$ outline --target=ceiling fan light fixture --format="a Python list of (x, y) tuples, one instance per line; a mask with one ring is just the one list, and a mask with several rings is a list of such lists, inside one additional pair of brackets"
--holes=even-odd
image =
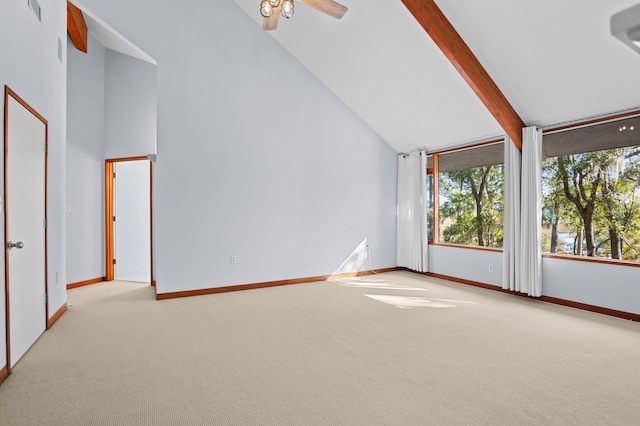
[[(262, 28), (266, 31), (276, 30), (280, 16), (288, 19), (294, 14), (295, 8), (295, 4), (294, 0), (260, 0), (260, 9), (261, 13), (264, 18)], [(347, 12), (348, 8), (333, 0), (301, 0), (302, 3), (310, 7), (328, 15), (339, 20)]]
[(294, 4), (293, 0), (284, 0), (282, 4), (282, 8), (281, 13), (283, 17), (288, 19), (293, 15), (294, 11)]
[(640, 53), (640, 4), (612, 15), (610, 22), (611, 34), (638, 53)]
[(635, 44), (639, 46), (640, 46), (640, 24), (638, 27), (632, 28), (627, 31), (627, 37)]
[(274, 11), (274, 9), (271, 4), (271, 0), (263, 0), (260, 4), (260, 11), (263, 17), (268, 18), (273, 15)]
[(629, 37), (629, 41), (630, 40), (634, 42), (640, 42), (640, 25), (638, 25), (638, 26), (627, 31), (627, 37)]

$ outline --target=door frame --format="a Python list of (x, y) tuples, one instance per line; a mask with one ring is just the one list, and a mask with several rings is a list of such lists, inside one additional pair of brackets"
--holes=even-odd
[[(4, 224), (4, 251), (5, 273), (6, 344), (7, 374), (11, 374), (11, 347), (10, 324), (11, 319), (10, 310), (10, 288), (8, 238), (8, 203), (7, 198), (8, 184), (7, 180), (9, 133), (8, 127), (9, 123), (9, 96), (20, 104), (45, 125), (45, 141), (46, 147), (45, 154), (44, 211), (44, 219), (47, 220), (48, 216), (48, 138), (49, 134), (48, 129), (48, 121), (15, 92), (5, 84), (4, 109), (4, 186), (3, 190), (4, 202), (3, 210)], [(44, 229), (44, 237), (45, 251), (44, 255), (45, 269), (45, 295), (47, 299), (45, 302), (45, 317), (43, 320), (45, 324), (45, 331), (51, 327), (48, 320), (49, 316), (48, 289), (48, 225)]]
[(105, 160), (105, 256), (105, 277), (106, 281), (113, 281), (115, 276), (115, 270), (114, 263), (115, 255), (114, 232), (115, 192), (114, 193), (115, 183), (115, 163), (122, 162), (141, 161), (145, 160), (149, 161), (150, 184), (149, 191), (150, 215), (150, 285), (155, 286), (156, 284), (154, 275), (153, 260), (153, 162), (146, 156), (138, 156), (136, 157), (130, 157), (109, 159)]

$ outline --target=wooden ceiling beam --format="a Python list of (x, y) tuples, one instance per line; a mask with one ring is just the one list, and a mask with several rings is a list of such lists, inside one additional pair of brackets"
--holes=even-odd
[(88, 47), (88, 32), (85, 20), (81, 10), (77, 7), (68, 1), (67, 2), (67, 27), (68, 33), (75, 47), (81, 51), (87, 53)]
[(418, 22), (426, 31), (440, 49), (476, 94), (518, 148), (522, 150), (522, 129), (526, 126), (522, 120), (493, 80), (455, 29), (433, 0), (401, 0)]

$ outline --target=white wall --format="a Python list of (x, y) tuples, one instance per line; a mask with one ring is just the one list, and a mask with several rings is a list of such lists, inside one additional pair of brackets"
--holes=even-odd
[(138, 156), (156, 153), (157, 105), (157, 77), (156, 66), (140, 60), (114, 51), (106, 48), (105, 75), (105, 158), (110, 159)]
[[(549, 258), (543, 258), (542, 269), (543, 295), (629, 313), (640, 314), (640, 268), (627, 266)], [(469, 280), (501, 287), (502, 281), (502, 253), (443, 246), (429, 246), (429, 271), (451, 277)], [(488, 264), (493, 264), (494, 273), (488, 272)]]
[(115, 279), (131, 281), (150, 282), (150, 196), (149, 192), (150, 184), (150, 168), (149, 161), (135, 161), (119, 162), (114, 164), (116, 176), (114, 194), (114, 203), (116, 220), (114, 226), (115, 257), (116, 261), (115, 270)]
[(634, 267), (549, 258), (543, 258), (543, 295), (631, 313), (640, 314), (640, 268)]
[[(0, 87), (7, 85), (48, 120), (49, 128), (48, 215), (49, 219), (48, 240), (49, 270), (49, 314), (53, 315), (66, 301), (65, 285), (66, 281), (65, 219), (64, 205), (65, 199), (66, 96), (66, 2), (62, 0), (53, 0), (46, 2), (41, 2), (43, 19), (41, 24), (34, 16), (25, 1), (0, 0)], [(0, 368), (6, 364), (5, 308), (4, 291), (0, 291)], [(58, 57), (58, 40), (60, 40), (62, 61)], [(4, 277), (4, 262), (0, 266), (0, 277)], [(0, 131), (4, 131), (2, 122), (0, 122)], [(4, 101), (0, 107), (3, 114), (4, 108)], [(0, 173), (1, 180), (4, 173)], [(4, 220), (0, 214), (0, 221)]]
[[(83, 4), (158, 61), (158, 144), (155, 224), (157, 232), (157, 276), (159, 293), (328, 274), (338, 268), (364, 238), (368, 238), (376, 268), (395, 266), (395, 203), (396, 153), (295, 59), (232, 2), (157, 2), (146, 0), (136, 2), (87, 0)], [(239, 263), (230, 265), (229, 256), (236, 255)]]
[(67, 117), (67, 202), (68, 210), (66, 214), (67, 224), (66, 234), (67, 242), (67, 274), (68, 284), (99, 278), (105, 276), (104, 209), (104, 180), (105, 122), (105, 49), (93, 36), (89, 34), (87, 54), (78, 50), (68, 40)]
[[(472, 281), (493, 285), (500, 287), (502, 284), (502, 272), (503, 256), (502, 252), (497, 252), (454, 247), (434, 245), (429, 245), (429, 272)], [(493, 272), (489, 272), (489, 265), (493, 265)]]
[(104, 185), (104, 159), (139, 156), (155, 152), (157, 104), (155, 66), (105, 48), (93, 35), (89, 34), (88, 53), (77, 51), (68, 41), (68, 79), (67, 178), (67, 282), (72, 283), (99, 278), (105, 276)]

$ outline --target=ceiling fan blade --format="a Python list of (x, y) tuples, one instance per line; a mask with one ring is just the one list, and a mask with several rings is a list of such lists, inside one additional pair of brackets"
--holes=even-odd
[(277, 28), (280, 14), (282, 5), (281, 3), (273, 12), (273, 14), (268, 18), (264, 18), (263, 21), (263, 30), (267, 31), (271, 30), (275, 30)]
[(340, 19), (347, 12), (348, 8), (332, 0), (298, 0), (302, 3), (317, 10), (327, 14), (337, 19)]

